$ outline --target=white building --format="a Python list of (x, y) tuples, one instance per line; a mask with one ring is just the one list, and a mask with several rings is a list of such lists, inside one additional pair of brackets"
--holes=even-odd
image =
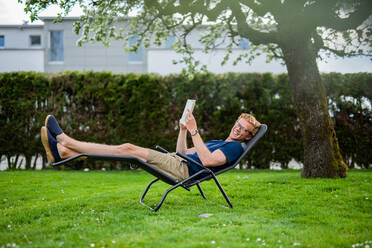
[(43, 27), (42, 25), (0, 25), (0, 72), (19, 71), (44, 71), (44, 50)]
[[(42, 17), (43, 25), (0, 25), (0, 72), (21, 71), (56, 72), (69, 70), (86, 71), (90, 70), (97, 71), (111, 71), (115, 73), (157, 73), (161, 74), (178, 73), (184, 68), (183, 64), (173, 64), (173, 60), (182, 58), (170, 46), (176, 40), (171, 35), (168, 40), (161, 48), (153, 46), (147, 49), (141, 49), (136, 53), (128, 53), (124, 51), (123, 41), (113, 41), (108, 49), (100, 43), (88, 43), (79, 48), (76, 44), (78, 39), (72, 28), (72, 23), (78, 19), (74, 17), (65, 17), (62, 23), (53, 23), (54, 17)], [(208, 54), (202, 53), (202, 45), (198, 42), (201, 30), (196, 30), (191, 33), (190, 42), (195, 50), (195, 58), (201, 61), (201, 63), (207, 65), (208, 70), (215, 73), (238, 72), (264, 72), (281, 73), (286, 72), (286, 68), (278, 62), (265, 63), (265, 56), (257, 57), (251, 65), (240, 63), (236, 67), (232, 65), (233, 58), (239, 56), (245, 49), (249, 49), (249, 42), (245, 41), (238, 47), (233, 48), (230, 62), (221, 67), (221, 63), (225, 52), (225, 48), (218, 48)], [(332, 71), (347, 72), (372, 71), (372, 62), (367, 58), (360, 58), (339, 60), (332, 58), (328, 63), (320, 62), (319, 67), (321, 72), (328, 72)]]
[[(71, 70), (85, 71), (89, 70), (98, 71), (111, 71), (115, 73), (126, 73), (130, 72), (139, 73), (157, 73), (162, 74), (177, 73), (181, 72), (185, 65), (181, 64), (174, 65), (173, 61), (182, 57), (171, 48), (172, 43), (175, 42), (175, 38), (170, 36), (167, 42), (161, 47), (153, 46), (147, 49), (141, 49), (136, 53), (128, 53), (124, 51), (123, 45), (123, 41), (112, 41), (109, 49), (100, 43), (88, 43), (79, 48), (76, 44), (79, 37), (75, 34), (72, 28), (72, 23), (78, 19), (74, 17), (65, 17), (62, 23), (53, 23), (54, 17), (42, 17), (43, 25), (0, 25), (0, 72), (21, 71), (56, 72)], [(231, 62), (223, 66), (221, 64), (225, 51), (222, 47), (208, 54), (202, 53), (202, 46), (198, 41), (200, 31), (197, 30), (191, 34), (190, 41), (195, 49), (195, 57), (208, 67), (211, 72), (219, 73), (230, 72), (265, 72), (269, 71), (275, 73), (286, 72), (285, 68), (277, 63), (266, 64), (263, 58), (258, 58), (253, 67), (243, 63), (233, 66)], [(249, 42), (245, 42), (241, 47), (234, 48), (231, 57), (236, 57), (245, 49), (249, 49)]]

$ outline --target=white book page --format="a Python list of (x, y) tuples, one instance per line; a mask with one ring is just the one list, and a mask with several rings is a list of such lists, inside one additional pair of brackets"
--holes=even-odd
[(185, 106), (182, 116), (180, 120), (180, 123), (184, 125), (185, 127), (186, 125), (186, 124), (185, 120), (188, 113), (188, 109), (189, 110), (192, 112), (195, 106), (196, 100), (190, 99), (188, 99)]

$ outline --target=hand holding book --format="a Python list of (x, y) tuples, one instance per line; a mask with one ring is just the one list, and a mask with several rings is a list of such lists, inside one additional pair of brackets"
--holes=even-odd
[(197, 130), (197, 126), (196, 121), (191, 111), (189, 109), (188, 112), (186, 119), (186, 127), (189, 132), (192, 133), (192, 131), (193, 131)]
[(180, 123), (184, 126), (186, 126), (186, 118), (188, 114), (188, 111), (192, 112), (195, 106), (195, 104), (196, 100), (188, 99), (185, 106), (182, 116), (180, 120)]

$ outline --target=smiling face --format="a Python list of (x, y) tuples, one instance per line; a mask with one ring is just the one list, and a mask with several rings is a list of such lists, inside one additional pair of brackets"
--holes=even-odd
[(252, 132), (254, 130), (254, 126), (244, 118), (240, 118), (235, 124), (231, 130), (231, 131), (228, 138), (227, 137), (226, 141), (234, 141), (243, 142), (252, 138), (253, 137)]

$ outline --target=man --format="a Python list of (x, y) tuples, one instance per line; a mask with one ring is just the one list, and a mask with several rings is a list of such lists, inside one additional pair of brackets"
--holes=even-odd
[[(74, 139), (70, 137), (63, 132), (54, 116), (48, 115), (45, 121), (45, 125), (41, 129), (41, 138), (48, 158), (51, 163), (66, 159), (81, 153), (100, 154), (126, 156), (132, 156), (154, 165), (166, 173), (179, 180), (185, 179), (201, 169), (193, 164), (182, 159), (174, 153), (165, 154), (151, 149), (145, 148), (128, 143), (120, 145), (110, 145), (82, 142)], [(192, 113), (193, 112), (189, 112), (186, 118), (186, 126), (180, 124), (180, 129), (177, 141), (176, 151), (185, 154), (195, 160), (214, 171), (220, 170), (234, 163), (240, 156), (243, 152), (242, 143), (252, 138), (257, 132), (261, 124), (252, 115), (244, 113), (240, 115), (234, 126), (232, 128), (228, 137), (225, 141), (221, 140), (214, 140), (204, 143), (198, 131), (196, 121)], [(187, 131), (190, 132), (194, 147), (187, 149)]]

